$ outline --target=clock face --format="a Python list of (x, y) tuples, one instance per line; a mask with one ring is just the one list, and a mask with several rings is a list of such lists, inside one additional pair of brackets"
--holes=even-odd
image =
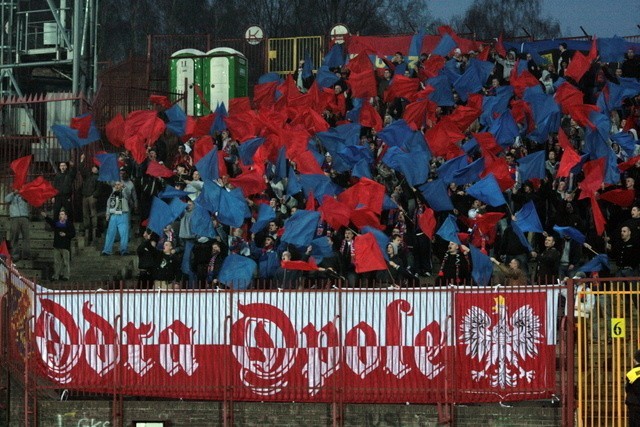
[(341, 24), (336, 24), (338, 25), (333, 26), (330, 31), (330, 36), (333, 42), (337, 44), (341, 44), (344, 43), (345, 38), (349, 33), (349, 31), (347, 27)]
[(245, 32), (245, 39), (249, 44), (254, 45), (261, 43), (264, 38), (264, 32), (261, 27), (257, 26), (250, 26)]

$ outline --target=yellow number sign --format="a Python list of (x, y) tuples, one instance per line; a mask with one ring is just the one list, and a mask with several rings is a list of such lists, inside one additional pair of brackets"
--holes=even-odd
[(612, 338), (625, 338), (625, 333), (626, 329), (625, 320), (624, 318), (612, 318), (611, 321), (611, 334)]

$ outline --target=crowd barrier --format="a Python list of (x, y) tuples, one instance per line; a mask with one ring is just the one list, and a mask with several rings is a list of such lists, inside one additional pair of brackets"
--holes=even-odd
[(2, 320), (6, 341), (3, 365), (24, 382), (31, 396), (46, 391), (187, 399), (232, 401), (455, 404), (549, 399), (555, 401), (572, 395), (572, 371), (566, 349), (573, 345), (563, 328), (559, 328), (558, 299), (565, 286), (495, 287), (452, 287), (396, 289), (264, 290), (131, 290), (127, 289), (51, 290), (23, 278), (13, 266), (0, 265), (0, 286), (5, 308)]

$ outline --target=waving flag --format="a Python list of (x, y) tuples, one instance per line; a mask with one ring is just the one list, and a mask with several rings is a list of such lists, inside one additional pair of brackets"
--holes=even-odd
[(27, 155), (14, 160), (10, 164), (10, 168), (14, 173), (14, 178), (12, 188), (15, 190), (19, 190), (25, 184), (28, 172), (33, 156), (34, 155)]
[(448, 194), (446, 186), (442, 180), (438, 179), (419, 186), (419, 188), (428, 205), (435, 211), (452, 211), (454, 207)]
[(532, 200), (523, 205), (521, 209), (515, 213), (515, 221), (517, 222), (519, 229), (525, 232), (534, 232), (543, 233), (544, 231), (535, 207), (535, 206)]
[(220, 177), (219, 170), (218, 155), (218, 151), (215, 145), (211, 150), (200, 159), (196, 164), (196, 168), (199, 172), (204, 182), (205, 181), (212, 181), (216, 180)]
[(257, 267), (256, 262), (251, 258), (236, 254), (231, 253), (225, 258), (218, 277), (218, 281), (223, 284), (232, 289), (245, 290), (249, 288), (254, 273)]
[(355, 236), (354, 245), (354, 261), (356, 273), (361, 273), (371, 271), (387, 270), (387, 265), (374, 235), (371, 233), (366, 233)]
[(315, 211), (297, 210), (291, 217), (286, 220), (284, 226), (285, 230), (281, 238), (283, 242), (289, 243), (299, 247), (305, 247), (309, 245), (314, 238), (318, 224), (320, 220), (320, 213)]
[(570, 226), (566, 226), (562, 227), (561, 226), (553, 225), (553, 230), (558, 233), (562, 237), (568, 237), (582, 245), (585, 243), (586, 238), (580, 231), (575, 228)]
[(261, 231), (272, 221), (276, 218), (276, 214), (274, 209), (270, 205), (266, 204), (258, 204), (258, 214), (256, 220), (250, 229), (251, 233), (257, 233)]
[(58, 190), (48, 181), (39, 175), (36, 179), (22, 186), (19, 192), (23, 199), (36, 208), (40, 207), (47, 201), (58, 194)]
[(118, 162), (118, 155), (115, 153), (105, 153), (101, 154), (96, 154), (96, 158), (100, 161), (100, 165), (98, 177), (98, 181), (104, 182), (108, 182), (119, 181), (121, 180)]
[(236, 189), (229, 191), (223, 189), (220, 193), (220, 201), (218, 215), (218, 219), (220, 223), (233, 227), (240, 227), (243, 225), (245, 218), (251, 217), (251, 213), (248, 207), (241, 189), (237, 187)]
[(518, 167), (520, 182), (523, 182), (532, 179), (542, 179), (546, 177), (545, 160), (546, 153), (544, 149), (521, 158), (517, 162), (519, 166)]
[(493, 265), (489, 257), (483, 253), (473, 245), (469, 246), (471, 256), (472, 266), (472, 278), (478, 285), (483, 286), (488, 285), (493, 273)]
[(484, 178), (473, 185), (466, 190), (467, 194), (471, 195), (477, 199), (494, 207), (500, 206), (506, 204), (506, 201), (498, 184), (493, 174), (489, 174)]
[(162, 235), (164, 231), (164, 227), (173, 222), (174, 220), (172, 209), (168, 204), (158, 197), (154, 197), (151, 208), (148, 225), (147, 227), (155, 233), (159, 235)]
[(454, 216), (450, 214), (443, 223), (436, 233), (439, 236), (443, 239), (448, 242), (453, 242), (459, 245), (461, 244), (458, 235), (459, 230)]
[(86, 138), (81, 138), (77, 129), (72, 129), (71, 127), (62, 125), (52, 125), (51, 129), (57, 138), (61, 146), (65, 150), (70, 150), (82, 147), (100, 139), (100, 134), (95, 125), (92, 125), (88, 132)]
[(608, 256), (605, 254), (597, 254), (593, 258), (583, 265), (577, 268), (576, 271), (581, 271), (586, 273), (591, 272), (598, 272), (603, 270), (609, 270), (610, 268)]
[(328, 223), (332, 228), (338, 230), (339, 228), (348, 226), (351, 213), (351, 208), (328, 195), (324, 195), (322, 199), (322, 203), (318, 210), (322, 215), (322, 219)]
[(419, 227), (425, 235), (429, 237), (429, 239), (433, 239), (434, 234), (436, 226), (436, 221), (433, 210), (429, 208), (425, 208), (424, 212), (418, 216), (418, 223)]

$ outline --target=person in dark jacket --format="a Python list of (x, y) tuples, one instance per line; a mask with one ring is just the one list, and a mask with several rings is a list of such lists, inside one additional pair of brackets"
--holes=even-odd
[(156, 250), (157, 236), (151, 231), (147, 229), (143, 234), (143, 240), (137, 248), (138, 264), (138, 268), (139, 272), (138, 277), (138, 288), (143, 289), (148, 289), (152, 288), (153, 282), (153, 270), (157, 264), (158, 251)]
[(207, 266), (206, 285), (219, 286), (218, 277), (223, 263), (226, 256), (223, 250), (223, 244), (215, 240), (211, 245), (211, 256)]
[(50, 280), (56, 280), (60, 279), (64, 281), (68, 281), (70, 277), (70, 254), (71, 242), (75, 235), (75, 229), (73, 223), (68, 217), (66, 212), (63, 208), (58, 215), (58, 222), (47, 216), (46, 212), (42, 211), (41, 214), (44, 219), (53, 230), (54, 234), (53, 248), (54, 256), (54, 273)]
[(629, 423), (628, 425), (633, 427), (640, 426), (640, 350), (637, 350), (634, 355), (634, 366), (626, 375), (626, 382), (625, 387), (626, 397), (625, 402), (628, 411)]
[(168, 240), (163, 243), (163, 250), (157, 258), (157, 262), (155, 268), (153, 269), (154, 289), (179, 289), (180, 287), (178, 280), (180, 272), (180, 257), (174, 253), (172, 241)]
[(54, 176), (53, 185), (59, 193), (53, 198), (53, 216), (58, 217), (60, 210), (64, 208), (70, 221), (73, 217), (72, 212), (73, 208), (72, 201), (72, 196), (74, 184), (77, 172), (73, 162), (69, 161), (70, 162), (59, 162), (59, 172)]
[(80, 158), (81, 165), (80, 172), (83, 179), (81, 188), (82, 200), (82, 220), (84, 235), (87, 242), (92, 242), (96, 239), (97, 219), (97, 203), (104, 185), (98, 181), (98, 166), (85, 164), (85, 156), (83, 153)]
[(536, 284), (549, 284), (554, 283), (558, 277), (559, 273), (561, 254), (555, 247), (555, 238), (550, 235), (546, 235), (544, 243), (544, 249), (537, 257)]

